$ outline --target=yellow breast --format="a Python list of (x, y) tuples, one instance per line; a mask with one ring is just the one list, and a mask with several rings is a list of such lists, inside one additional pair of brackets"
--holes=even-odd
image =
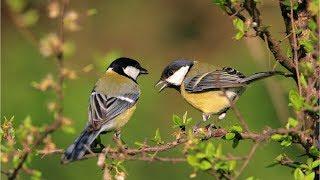
[(230, 103), (229, 100), (222, 91), (209, 91), (201, 93), (189, 93), (185, 91), (184, 84), (182, 84), (181, 89), (181, 94), (186, 101), (194, 107), (199, 110), (207, 114), (216, 114), (228, 107), (230, 107)]
[(136, 105), (134, 105), (134, 106), (128, 109), (124, 112), (116, 117), (113, 121), (115, 122), (114, 127), (114, 128), (118, 130), (126, 124), (129, 120), (133, 114), (136, 108)]

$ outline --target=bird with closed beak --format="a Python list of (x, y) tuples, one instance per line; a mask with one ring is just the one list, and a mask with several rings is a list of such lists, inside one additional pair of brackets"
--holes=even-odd
[(141, 65), (135, 60), (123, 57), (115, 60), (111, 63), (107, 70), (96, 83), (91, 93), (89, 98), (88, 117), (88, 121), (84, 129), (78, 138), (74, 142), (74, 143), (67, 148), (62, 158), (61, 162), (66, 163), (80, 159), (87, 153), (91, 151), (99, 145), (101, 149), (105, 146), (100, 141), (100, 136), (98, 135), (108, 132), (116, 132), (116, 137), (120, 138), (120, 130), (129, 120), (136, 108), (136, 104), (140, 96), (140, 89), (137, 80), (138, 76), (142, 74), (148, 74), (147, 70), (141, 67)]
[[(245, 90), (247, 85), (255, 81), (275, 75), (289, 76), (281, 71), (271, 71), (255, 73), (249, 76), (246, 76), (233, 68), (229, 67), (218, 69), (211, 65), (190, 60), (181, 59), (171, 62), (163, 71), (161, 77), (156, 86), (161, 86), (159, 92), (166, 88), (172, 88), (178, 90), (184, 99), (195, 108), (202, 112), (203, 122), (209, 119), (211, 115), (218, 115), (218, 119), (223, 119), (226, 115), (226, 113), (231, 106), (231, 103), (234, 103)], [(200, 124), (199, 122), (196, 127)]]

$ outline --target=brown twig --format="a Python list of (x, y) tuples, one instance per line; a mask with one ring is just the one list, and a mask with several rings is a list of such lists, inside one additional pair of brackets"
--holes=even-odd
[[(61, 47), (60, 50), (56, 56), (57, 56), (58, 66), (58, 76), (59, 80), (56, 86), (57, 102), (58, 107), (57, 111), (57, 115), (54, 120), (52, 124), (48, 126), (45, 130), (35, 141), (31, 149), (30, 150), (26, 150), (22, 153), (21, 158), (18, 164), (13, 170), (8, 177), (9, 180), (15, 180), (17, 176), (31, 152), (33, 148), (34, 149), (40, 145), (46, 137), (60, 127), (61, 124), (63, 119), (63, 108), (62, 104), (63, 98), (63, 93), (62, 89), (64, 81), (64, 77), (62, 73), (63, 67), (63, 51)], [(60, 38), (63, 45), (63, 38), (64, 40), (63, 31), (63, 21), (65, 9), (66, 4), (67, 6), (67, 1), (63, 0), (62, 5), (59, 30), (60, 34)], [(23, 32), (29, 32), (24, 29)], [(21, 27), (17, 26), (19, 30), (19, 28)]]
[[(179, 146), (187, 142), (189, 138), (185, 137), (180, 138), (162, 145), (148, 146), (136, 149), (136, 148), (121, 149), (117, 148), (108, 148), (108, 150), (104, 151), (106, 157), (108, 157), (125, 160), (132, 160), (153, 161), (163, 161), (172, 162), (176, 160), (169, 158), (153, 157), (149, 157), (143, 156), (149, 153), (157, 153), (174, 149)], [(277, 134), (288, 135), (288, 134), (297, 136), (300, 140), (294, 143), (301, 144), (303, 147), (309, 143), (304, 139), (303, 140), (304, 134), (300, 132), (295, 129), (272, 129), (268, 128), (260, 133), (250, 132), (244, 132), (240, 133), (241, 139), (247, 139), (252, 140), (255, 142), (261, 142), (269, 140), (273, 134)], [(205, 135), (207, 139), (214, 138), (220, 138), (226, 135), (228, 131), (222, 128), (218, 128), (220, 129), (215, 129), (211, 131), (207, 131)], [(84, 156), (82, 160), (88, 159), (89, 158), (96, 157), (100, 154), (95, 153), (91, 154)], [(243, 159), (243, 157), (227, 157), (228, 160), (239, 160)], [(65, 152), (58, 149), (50, 154), (61, 154)], [(194, 134), (199, 138), (205, 136), (202, 134)], [(138, 156), (142, 154), (142, 157)], [(176, 161), (182, 161), (181, 159)], [(50, 153), (45, 154), (49, 155)]]
[(240, 169), (234, 178), (234, 179), (238, 179), (238, 178), (247, 166), (255, 153), (258, 146), (259, 146), (259, 142), (256, 142), (252, 147), (248, 155), (246, 160), (244, 162), (240, 168)]
[[(256, 6), (256, 2), (252, 0), (246, 0), (244, 4), (244, 7), (257, 25), (258, 26), (254, 26), (254, 29), (258, 35), (262, 40), (266, 40), (268, 44), (268, 46), (274, 57), (280, 64), (288, 70), (293, 73), (295, 73), (295, 66), (293, 62), (283, 54), (283, 53), (278, 42), (274, 39), (270, 32), (265, 25), (262, 24), (262, 18), (260, 17), (260, 13), (257, 7)], [(230, 14), (227, 10), (228, 15), (231, 16), (231, 15), (235, 16), (245, 22), (247, 21), (247, 18), (239, 12), (236, 14), (234, 14), (238, 11), (233, 7), (231, 2), (228, 0), (225, 5), (225, 6), (230, 12)]]
[(299, 93), (301, 97), (301, 95), (302, 91), (301, 86), (299, 70), (298, 59), (298, 54), (297, 49), (298, 49), (296, 33), (294, 22), (293, 13), (293, 4), (292, 0), (290, 0), (290, 19), (291, 23), (292, 35), (293, 47), (292, 45), (294, 55), (295, 71), (297, 82)]

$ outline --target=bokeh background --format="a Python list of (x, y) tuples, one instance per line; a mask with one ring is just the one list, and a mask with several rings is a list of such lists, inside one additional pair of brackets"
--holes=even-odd
[[(172, 137), (173, 132), (171, 119), (173, 114), (182, 116), (186, 110), (196, 120), (201, 120), (201, 113), (185, 103), (178, 93), (173, 90), (166, 90), (160, 95), (153, 86), (160, 76), (162, 68), (172, 60), (179, 58), (187, 58), (209, 63), (219, 66), (231, 66), (247, 74), (259, 71), (271, 70), (274, 65), (273, 55), (269, 54), (264, 42), (254, 38), (237, 41), (232, 37), (236, 34), (231, 19), (209, 0), (198, 1), (194, 0), (138, 0), (134, 1), (100, 0), (79, 0), (70, 2), (68, 10), (72, 9), (80, 13), (94, 7), (98, 13), (94, 16), (87, 18), (80, 18), (81, 31), (66, 34), (66, 40), (70, 41), (75, 44), (74, 54), (66, 58), (66, 66), (78, 70), (89, 64), (94, 64), (94, 70), (66, 83), (64, 104), (66, 116), (74, 120), (75, 134), (69, 134), (59, 131), (53, 134), (53, 138), (59, 148), (65, 148), (71, 143), (86, 123), (88, 96), (98, 76), (103, 73), (113, 57), (125, 56), (137, 59), (149, 70), (150, 74), (139, 79), (142, 91), (137, 110), (133, 117), (123, 130), (122, 135), (129, 146), (134, 146), (134, 142), (152, 138), (158, 127), (164, 140), (169, 141)], [(2, 5), (1, 50), (1, 117), (15, 117), (14, 124), (18, 125), (26, 116), (30, 116), (35, 124), (51, 123), (52, 115), (48, 111), (46, 105), (54, 98), (53, 94), (40, 92), (31, 87), (32, 81), (40, 81), (48, 72), (55, 73), (55, 64), (53, 60), (40, 56), (39, 49), (23, 37), (13, 24), (5, 12), (6, 7)], [(273, 78), (255, 83), (249, 87), (237, 104), (250, 128), (256, 131), (262, 131), (265, 126), (276, 128), (284, 125), (289, 114), (287, 104), (287, 92), (294, 84), (287, 79), (273, 77)], [(96, 165), (96, 159), (88, 160), (61, 166), (59, 155), (53, 155), (43, 158), (35, 157), (33, 166), (43, 172), (43, 179), (101, 179), (102, 172)], [(276, 156), (285, 150), (277, 144), (270, 142), (261, 145), (240, 179), (252, 176), (262, 179), (290, 179), (291, 170), (284, 167), (266, 168)], [(188, 164), (152, 163), (131, 161), (124, 164), (128, 172), (128, 179), (188, 179), (192, 169)], [(264, 23), (271, 25), (270, 29), (274, 36), (280, 39), (284, 37), (284, 28), (277, 1), (263, 1), (261, 7)], [(48, 18), (45, 5), (46, 1), (34, 1), (33, 5), (40, 10), (39, 23), (31, 29), (40, 38), (50, 32), (57, 32), (57, 22)], [(212, 139), (215, 144), (221, 143), (226, 154), (244, 155), (248, 153), (252, 141), (241, 142), (237, 149), (232, 149), (231, 143)], [(219, 121), (218, 125), (226, 128), (238, 122), (233, 112), (229, 111), (228, 115), (223, 121)], [(289, 148), (291, 153), (296, 155), (303, 153), (295, 146)], [(111, 135), (107, 135), (102, 138), (105, 144), (112, 144)], [(212, 177), (203, 173), (199, 173), (196, 179), (211, 179)], [(179, 155), (179, 149), (162, 155)], [(280, 66), (275, 67), (281, 70)]]

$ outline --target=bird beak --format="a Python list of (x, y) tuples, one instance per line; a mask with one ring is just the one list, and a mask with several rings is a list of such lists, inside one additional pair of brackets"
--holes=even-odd
[(168, 87), (168, 83), (166, 81), (160, 80), (159, 80), (155, 86), (156, 87), (160, 86), (161, 84), (161, 88), (159, 89), (159, 93), (164, 89), (167, 87)]
[(144, 68), (140, 67), (140, 74), (148, 74), (148, 71)]

